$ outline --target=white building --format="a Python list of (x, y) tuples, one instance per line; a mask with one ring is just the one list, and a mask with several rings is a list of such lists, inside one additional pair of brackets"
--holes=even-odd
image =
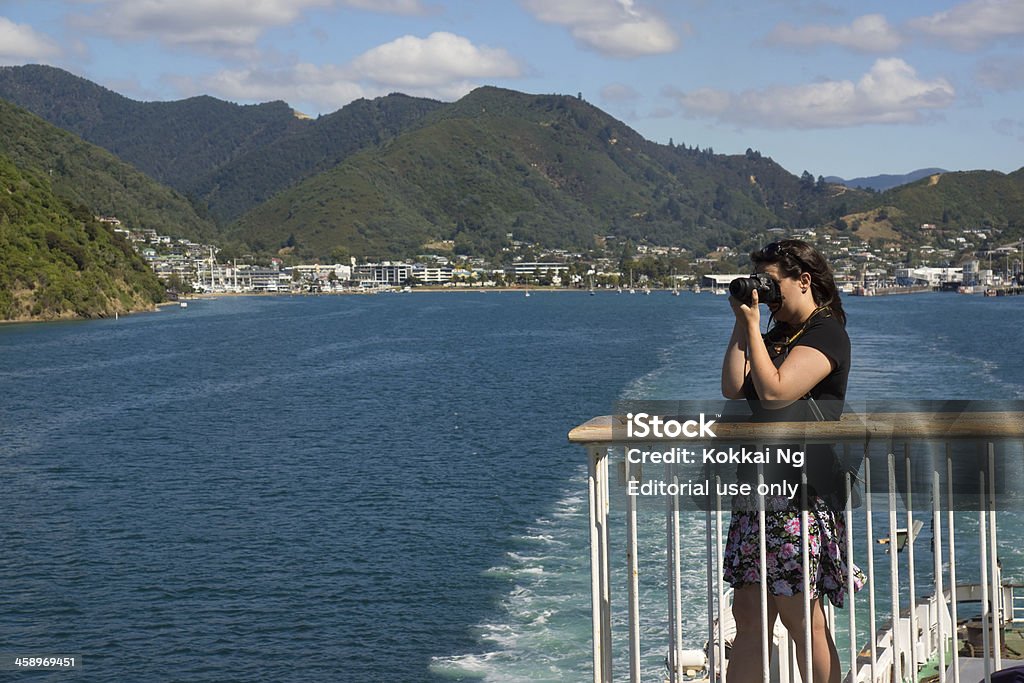
[(436, 266), (429, 266), (421, 264), (415, 264), (412, 270), (412, 277), (424, 284), (437, 284), (451, 282), (454, 271), (450, 265)]
[(351, 278), (364, 284), (376, 286), (383, 285), (402, 285), (408, 281), (412, 275), (413, 265), (406, 263), (394, 263), (386, 261), (378, 264), (365, 264), (356, 266)]
[(303, 280), (316, 280), (329, 278), (331, 272), (333, 272), (337, 280), (346, 281), (352, 279), (352, 266), (335, 263), (336, 264), (320, 264), (298, 265), (283, 269), (290, 273), (299, 272)]
[(555, 262), (522, 262), (516, 263), (512, 266), (512, 271), (516, 276), (525, 275), (531, 276), (537, 274), (545, 275), (549, 274), (556, 275), (569, 269), (569, 265), (565, 263)]
[(896, 268), (896, 278), (897, 284), (902, 286), (921, 285), (927, 285), (935, 288), (946, 282), (961, 282), (965, 281), (966, 268), (954, 267), (918, 267), (916, 268)]
[(700, 287), (712, 289), (714, 291), (727, 290), (731, 282), (736, 278), (749, 277), (749, 273), (735, 273), (731, 274), (706, 274), (701, 278)]

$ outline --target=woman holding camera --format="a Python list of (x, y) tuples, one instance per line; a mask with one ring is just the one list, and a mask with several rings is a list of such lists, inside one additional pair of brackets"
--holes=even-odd
[[(845, 329), (846, 318), (829, 264), (813, 246), (800, 240), (782, 240), (750, 254), (756, 275), (735, 284), (730, 301), (736, 320), (722, 365), (722, 394), (729, 399), (746, 398), (757, 421), (838, 420), (841, 414), (850, 366), (850, 341)], [(866, 580), (858, 568), (846, 566), (845, 530), (834, 488), (835, 455), (829, 447), (809, 449), (807, 503), (811, 601), (811, 669), (814, 683), (838, 683), (840, 676), (838, 653), (825, 619), (823, 595), (841, 608), (845, 597), (848, 571), (853, 570), (856, 590)], [(759, 541), (759, 514), (749, 501), (735, 501), (724, 559), (724, 578), (734, 587), (733, 612), (737, 629), (729, 659), (728, 678), (731, 683), (760, 680), (766, 662), (762, 662)], [(802, 681), (810, 680), (806, 667), (800, 500), (769, 496), (765, 501), (769, 635), (778, 616), (795, 640)], [(759, 302), (767, 303), (773, 326), (761, 336)], [(777, 470), (764, 472), (767, 481), (786, 474)], [(756, 481), (754, 471), (740, 471), (739, 478)]]

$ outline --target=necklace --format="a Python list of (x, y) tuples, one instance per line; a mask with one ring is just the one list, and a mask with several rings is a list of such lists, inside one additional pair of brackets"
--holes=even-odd
[(801, 336), (806, 332), (814, 318), (823, 311), (830, 310), (829, 304), (825, 304), (815, 309), (802, 325), (799, 330), (783, 342), (775, 342), (772, 347), (773, 353), (773, 358), (781, 355), (784, 351), (788, 351), (789, 347)]

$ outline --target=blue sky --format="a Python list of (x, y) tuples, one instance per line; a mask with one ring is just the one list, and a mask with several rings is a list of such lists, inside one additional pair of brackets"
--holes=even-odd
[(1012, 171), (1024, 165), (1024, 0), (860, 1), (856, 3), (820, 0), (127, 0), (0, 0), (0, 64), (43, 63), (61, 67), (136, 100), (173, 100), (204, 93), (242, 104), (281, 99), (306, 114), (331, 113), (358, 97), (374, 97), (397, 91), (450, 101), (485, 83), (533, 93), (579, 94), (653, 140), (737, 153), (756, 148), (796, 174), (855, 176), (905, 172), (923, 167)]

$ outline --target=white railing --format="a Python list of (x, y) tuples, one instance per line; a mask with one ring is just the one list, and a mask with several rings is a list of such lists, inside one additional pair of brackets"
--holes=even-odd
[[(786, 423), (721, 423), (716, 426), (715, 444), (828, 443), (864, 456), (859, 472), (866, 490), (860, 510), (849, 503), (855, 482), (847, 474), (846, 540), (847, 564), (860, 563), (868, 578), (867, 587), (855, 597), (852, 574), (847, 581), (848, 642), (844, 679), (852, 683), (915, 680), (926, 665), (936, 667), (938, 680), (960, 682), (961, 665), (956, 631), (960, 605), (971, 601), (979, 604), (985, 681), (1002, 666), (1000, 641), (1004, 623), (1019, 620), (1024, 608), (1020, 595), (1002, 584), (997, 556), (997, 491), (1004, 492), (1003, 469), (996, 462), (1024, 441), (1024, 411), (872, 413), (847, 414), (838, 422)], [(695, 576), (694, 567), (682, 568), (682, 520), (699, 519), (700, 513), (686, 512), (683, 496), (665, 496), (665, 569), (642, 565), (638, 553), (638, 521), (641, 516), (636, 495), (628, 495), (628, 481), (641, 481), (644, 468), (623, 457), (626, 447), (687, 445), (686, 439), (634, 439), (626, 435), (624, 416), (593, 418), (570, 432), (569, 439), (587, 448), (589, 472), (594, 682), (626, 680), (624, 676), (613, 677), (612, 552), (609, 546), (610, 463), (618, 465), (625, 499), (628, 681), (639, 683), (643, 656), (663, 649), (666, 643), (641, 643), (640, 584), (666, 577), (667, 681), (674, 683), (687, 680), (725, 681), (731, 627), (730, 596), (722, 577), (723, 536), (726, 520), (722, 496), (715, 494), (711, 511), (703, 512), (708, 625), (705, 650), (685, 649), (684, 642), (697, 634), (684, 633), (682, 587)], [(768, 594), (765, 572), (761, 572), (762, 647), (763, 681), (801, 681), (794, 639), (780, 624), (767, 634)], [(887, 582), (870, 551), (860, 558), (854, 556), (854, 520), (862, 514), (868, 549), (872, 548), (876, 524), (887, 517), (889, 558)], [(914, 538), (929, 516), (933, 535), (930, 597), (920, 597)], [(964, 508), (977, 511), (977, 547), (956, 546), (956, 524), (964, 524)], [(967, 584), (957, 575), (958, 551), (961, 559), (975, 560), (980, 571)], [(809, 577), (804, 573), (804, 642), (810, 642)], [(759, 514), (761, 567), (766, 563), (763, 497)], [(679, 484), (683, 474), (667, 464), (662, 481)], [(856, 606), (867, 612), (867, 625), (858, 629)], [(809, 537), (802, 532), (802, 558), (807, 567)], [(805, 648), (804, 670), (811, 671), (811, 648)], [(830, 608), (827, 619), (834, 634), (835, 615)], [(917, 453), (923, 443), (930, 448), (927, 458)], [(802, 530), (808, 527), (807, 511), (803, 505)], [(879, 624), (879, 612), (888, 613), (888, 622)], [(964, 501), (966, 488), (974, 495), (973, 502)], [(977, 479), (968, 487), (964, 471)], [(979, 458), (972, 443), (984, 449)]]

